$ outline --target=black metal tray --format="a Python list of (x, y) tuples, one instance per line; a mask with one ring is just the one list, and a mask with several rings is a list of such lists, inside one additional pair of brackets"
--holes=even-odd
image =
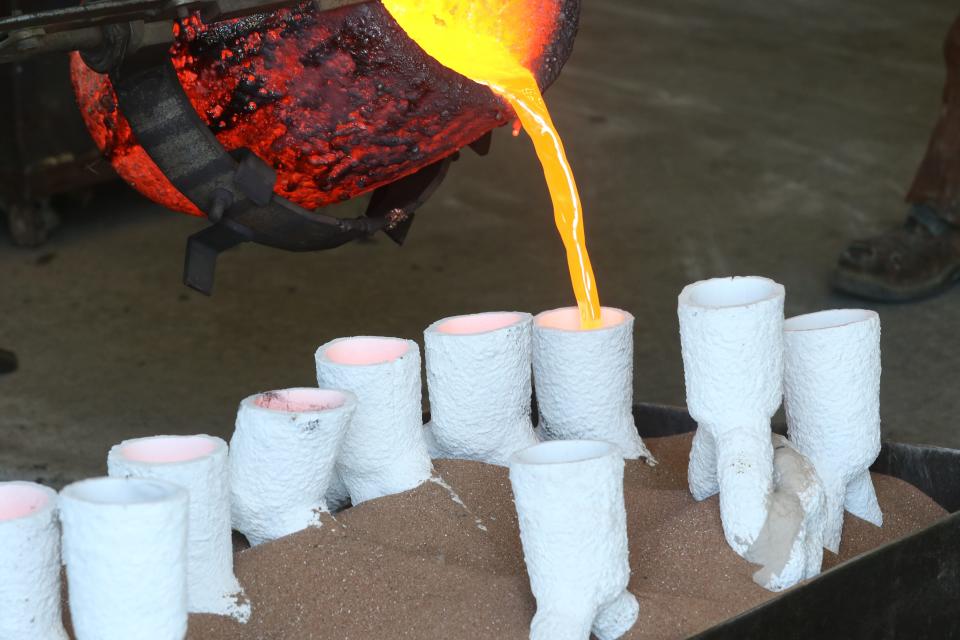
[[(830, 569), (807, 583), (787, 591), (769, 601), (694, 636), (703, 639), (749, 639), (764, 638), (813, 640), (829, 638), (848, 639), (860, 638), (937, 639), (960, 638), (960, 512), (960, 451), (936, 447), (885, 442), (871, 470), (899, 478), (922, 490), (951, 514), (929, 527)], [(638, 429), (642, 437), (656, 437), (680, 434), (696, 430), (696, 425), (685, 409), (640, 403), (634, 410)]]

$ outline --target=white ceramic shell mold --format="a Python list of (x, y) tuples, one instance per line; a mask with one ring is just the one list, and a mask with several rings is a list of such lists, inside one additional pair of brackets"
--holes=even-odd
[(592, 630), (599, 640), (612, 640), (625, 634), (635, 623), (640, 609), (636, 598), (626, 590), (630, 574), (623, 486), (624, 461), (619, 448), (605, 441), (568, 440), (542, 443), (516, 453), (510, 461), (510, 477), (518, 516), (521, 539), (532, 592), (537, 602), (537, 610), (531, 625), (530, 640), (587, 640)]
[(534, 318), (533, 335), (533, 372), (539, 416), (538, 435), (542, 440), (593, 439), (610, 442), (618, 446), (625, 458), (644, 458), (652, 465), (655, 461), (638, 434), (632, 414), (633, 394), (633, 316), (625, 311), (604, 306), (601, 311), (602, 326), (596, 329), (580, 330), (580, 315), (576, 306), (542, 312)]
[(825, 512), (825, 501), (823, 487), (812, 464), (782, 436), (774, 434), (772, 438), (774, 449), (774, 490), (771, 497), (767, 520), (757, 540), (746, 553), (746, 559), (763, 566), (753, 576), (754, 582), (771, 591), (781, 591), (820, 573), (823, 553), (822, 529)]
[(69, 603), (75, 638), (81, 640), (183, 640), (187, 630), (187, 549), (188, 494), (186, 489), (165, 481), (141, 479), (93, 478), (69, 485), (62, 490), (60, 500), (63, 531), (63, 554), (70, 596)]
[(205, 435), (189, 436), (158, 436), (127, 440), (111, 448), (107, 458), (108, 476), (124, 478), (143, 478), (165, 480), (187, 489), (189, 496), (188, 540), (187, 545), (188, 604), (190, 612), (228, 615), (244, 623), (250, 617), (250, 606), (233, 572), (233, 558), (227, 445), (221, 438)]
[(398, 338), (360, 336), (333, 340), (323, 345), (316, 352), (317, 377), (319, 385), (349, 390), (357, 396), (358, 404), (337, 461), (337, 471), (354, 505), (379, 497), (413, 489), (431, 477), (432, 465), (424, 438), (421, 402), (421, 364), (419, 348), (415, 342)]
[(678, 311), (688, 410), (698, 424), (691, 451), (688, 478), (692, 496), (699, 501), (719, 492), (721, 517), (727, 542), (741, 556), (757, 538), (766, 518), (773, 477), (773, 449), (771, 443), (770, 419), (781, 403), (783, 371), (783, 308), (785, 293), (781, 285), (766, 278), (751, 276), (705, 280), (685, 286), (678, 299)]
[(29, 482), (12, 481), (0, 483), (0, 640), (67, 640), (61, 613), (60, 531), (57, 517), (57, 493), (41, 485)]
[(426, 371), (432, 421), (426, 425), (428, 443), (433, 442), (433, 457), (466, 459), (506, 466), (511, 455), (517, 451), (537, 443), (531, 420), (531, 314), (518, 312), (491, 312), (445, 318), (430, 325), (424, 332)]
[(834, 552), (838, 552), (841, 538), (844, 508), (856, 516), (878, 526), (882, 526), (882, 515), (868, 470), (880, 451), (880, 428), (879, 397), (881, 368), (879, 315), (869, 310), (846, 309), (824, 311), (791, 318), (785, 323), (785, 403), (789, 438), (796, 448), (811, 460), (825, 487), (827, 511), (824, 526), (824, 546)]
[(256, 394), (245, 398), (240, 405), (230, 446), (230, 481), (233, 527), (245, 535), (253, 546), (311, 527), (321, 525), (321, 514), (329, 510), (325, 498), (334, 477), (336, 461), (357, 405), (356, 397), (348, 391), (313, 388), (292, 388)]

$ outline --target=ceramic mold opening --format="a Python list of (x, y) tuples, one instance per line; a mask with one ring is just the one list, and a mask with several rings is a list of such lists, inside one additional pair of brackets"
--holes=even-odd
[[(575, 307), (566, 307), (543, 312), (536, 316), (535, 322), (538, 327), (566, 331), (577, 331), (586, 330), (581, 328), (580, 311)], [(601, 307), (601, 325), (596, 329), (605, 329), (619, 325), (628, 319), (632, 319), (631, 315), (624, 311), (608, 307)]]
[(539, 444), (520, 451), (516, 453), (513, 460), (516, 464), (543, 465), (575, 463), (601, 458), (611, 454), (617, 449), (614, 445), (606, 442), (586, 440), (559, 440)]
[(690, 286), (687, 292), (688, 297), (687, 303), (694, 306), (713, 308), (718, 308), (746, 306), (774, 299), (781, 295), (782, 287), (775, 282), (767, 278), (756, 276), (717, 278), (700, 282)]
[(786, 320), (784, 324), (785, 332), (833, 329), (871, 320), (879, 315), (872, 310), (854, 309), (835, 309), (816, 312), (793, 317)]
[(0, 484), (0, 523), (26, 517), (48, 508), (51, 504), (50, 493), (31, 483), (14, 482), (7, 484)]
[(107, 477), (84, 480), (65, 487), (61, 495), (80, 502), (99, 505), (136, 505), (162, 502), (175, 496), (180, 490), (176, 487), (165, 482), (157, 482), (149, 480), (135, 480)]
[(199, 459), (209, 455), (217, 448), (217, 441), (203, 436), (158, 436), (135, 440), (121, 447), (121, 454), (126, 460), (145, 463), (158, 464), (187, 462)]
[(257, 396), (254, 402), (257, 407), (272, 411), (291, 413), (309, 413), (328, 411), (342, 407), (346, 401), (346, 395), (339, 391), (333, 390), (310, 388), (295, 388), (290, 389), (266, 392)]
[(435, 326), (436, 331), (446, 334), (455, 335), (470, 335), (491, 332), (515, 325), (525, 320), (528, 316), (522, 313), (514, 312), (488, 312), (450, 317), (439, 322)]
[(324, 352), (325, 358), (336, 364), (361, 366), (382, 364), (394, 361), (408, 354), (409, 348), (407, 341), (398, 338), (378, 337), (354, 337), (340, 339), (329, 345)]

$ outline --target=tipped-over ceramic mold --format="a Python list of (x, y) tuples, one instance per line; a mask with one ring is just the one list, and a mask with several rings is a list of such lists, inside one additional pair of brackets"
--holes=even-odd
[(695, 499), (701, 500), (719, 492), (721, 517), (727, 542), (741, 557), (756, 540), (766, 518), (773, 477), (773, 455), (770, 420), (781, 403), (783, 368), (783, 308), (785, 293), (781, 285), (765, 277), (713, 278), (685, 286), (678, 299), (678, 311), (688, 410), (699, 425), (693, 440), (688, 471), (690, 489)]
[(319, 385), (349, 390), (357, 396), (358, 404), (337, 461), (337, 471), (354, 505), (382, 496), (401, 492), (417, 487), (431, 476), (432, 465), (424, 438), (421, 402), (421, 365), (419, 347), (415, 342), (398, 338), (362, 336), (336, 339), (321, 346), (315, 354)]
[(325, 496), (334, 478), (336, 460), (357, 406), (356, 396), (348, 391), (313, 388), (293, 388), (256, 394), (245, 398), (240, 405), (230, 446), (230, 482), (233, 526), (247, 537), (254, 546), (321, 523), (320, 514), (328, 510)]
[(108, 476), (124, 478), (148, 478), (165, 480), (187, 489), (189, 498), (188, 543), (188, 602), (190, 612), (229, 615), (242, 622), (249, 620), (250, 607), (233, 572), (233, 558), (227, 445), (222, 439), (206, 435), (188, 436), (157, 436), (127, 440), (111, 448), (107, 460)]
[(505, 466), (514, 452), (537, 443), (531, 420), (531, 314), (517, 312), (491, 312), (445, 318), (432, 324), (424, 332), (426, 369), (432, 421), (425, 426), (434, 457), (470, 459)]
[(635, 623), (640, 609), (636, 598), (626, 590), (630, 574), (623, 486), (624, 463), (621, 450), (610, 443), (585, 440), (568, 440), (542, 443), (515, 453), (510, 462), (510, 478), (518, 516), (521, 539), (532, 592), (537, 602), (537, 610), (531, 625), (530, 640), (587, 640), (592, 632), (600, 640), (612, 640), (625, 634)]
[(625, 458), (644, 458), (652, 465), (655, 461), (638, 434), (632, 414), (633, 394), (633, 316), (625, 311), (607, 307), (601, 309), (602, 326), (596, 329), (580, 330), (580, 315), (576, 306), (543, 312), (534, 317), (533, 336), (533, 362), (534, 380), (539, 417), (538, 434), (542, 440), (595, 439), (610, 442), (618, 446)]
[(749, 560), (762, 566), (753, 576), (754, 582), (771, 591), (782, 591), (805, 579), (813, 578), (820, 573), (823, 553), (822, 530), (825, 513), (825, 501), (823, 487), (811, 462), (792, 447), (788, 440), (782, 436), (775, 434), (771, 437), (774, 448), (774, 489), (771, 496), (767, 519), (760, 534), (745, 556)]
[(61, 607), (60, 532), (57, 516), (57, 495), (55, 491), (35, 483), (14, 481), (0, 483), (0, 640), (68, 640), (62, 622)]
[(63, 489), (60, 499), (63, 534), (63, 555), (70, 596), (69, 605), (76, 640), (183, 640), (187, 630), (187, 540), (188, 494), (186, 489), (162, 480), (108, 478), (94, 478), (71, 484)]
[(878, 526), (882, 526), (882, 516), (868, 469), (880, 451), (879, 395), (881, 370), (879, 315), (869, 310), (845, 309), (825, 311), (790, 318), (785, 324), (785, 404), (789, 438), (796, 448), (811, 460), (824, 486), (827, 510), (824, 525), (824, 546), (836, 553), (840, 545), (844, 509), (856, 516)]

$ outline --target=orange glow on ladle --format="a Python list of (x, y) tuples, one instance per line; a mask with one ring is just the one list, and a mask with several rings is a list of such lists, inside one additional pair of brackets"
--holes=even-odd
[(420, 45), (426, 53), (447, 67), (474, 81), (487, 86), (510, 103), (523, 126), (530, 136), (541, 164), (553, 204), (555, 222), (564, 244), (570, 276), (580, 313), (582, 329), (600, 327), (600, 304), (592, 267), (585, 243), (581, 204), (575, 180), (558, 133), (554, 126), (534, 76), (521, 62), (519, 41), (524, 37), (525, 16), (510, 11), (509, 3), (502, 0), (382, 0), (384, 5), (410, 37)]

